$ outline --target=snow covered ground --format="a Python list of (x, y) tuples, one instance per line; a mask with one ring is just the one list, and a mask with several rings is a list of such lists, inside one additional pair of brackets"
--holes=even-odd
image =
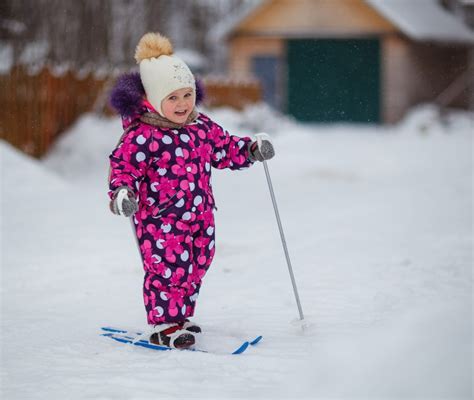
[(308, 328), (302, 332), (262, 164), (241, 172), (215, 171), (213, 176), (218, 211), (216, 215), (217, 254), (202, 289), (195, 318), (205, 330), (244, 336), (264, 334), (263, 342), (240, 357), (176, 351), (159, 353), (119, 344), (99, 336), (99, 326), (108, 325), (144, 329), (145, 317), (141, 294), (142, 270), (128, 220), (110, 214), (106, 194), (108, 156), (122, 132), (119, 120), (85, 115), (61, 139), (53, 151), (42, 162), (28, 158), (1, 141), (1, 250), (1, 373), (1, 394), (4, 399), (190, 399), (258, 398), (465, 399), (472, 397), (472, 115), (456, 114), (444, 125), (437, 121), (430, 107), (420, 109), (394, 128), (357, 125), (300, 125), (257, 107), (240, 113), (219, 109), (209, 113), (231, 132), (242, 135), (265, 130), (273, 136), (277, 155), (269, 164)]

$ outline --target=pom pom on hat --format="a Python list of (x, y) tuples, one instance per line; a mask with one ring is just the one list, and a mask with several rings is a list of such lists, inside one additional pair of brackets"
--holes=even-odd
[(146, 33), (140, 40), (136, 49), (135, 58), (140, 68), (140, 77), (148, 100), (155, 109), (164, 117), (161, 107), (161, 102), (171, 93), (179, 89), (191, 87), (195, 92), (196, 89), (195, 78), (187, 65), (179, 58), (173, 55), (173, 48), (168, 38), (163, 36), (158, 33)]
[(140, 40), (136, 48), (135, 59), (138, 65), (142, 60), (152, 58), (157, 58), (164, 54), (169, 56), (173, 54), (173, 48), (171, 43), (168, 38), (165, 37), (158, 33), (146, 33)]

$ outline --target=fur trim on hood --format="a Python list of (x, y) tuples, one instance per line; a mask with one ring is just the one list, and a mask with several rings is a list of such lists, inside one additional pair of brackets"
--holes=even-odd
[[(132, 72), (130, 73), (125, 73), (118, 78), (115, 85), (110, 93), (110, 104), (121, 116), (131, 116), (139, 112), (142, 107), (142, 102), (145, 97), (145, 90), (141, 81), (139, 72)], [(204, 100), (204, 92), (202, 82), (196, 78), (196, 105), (198, 105)]]

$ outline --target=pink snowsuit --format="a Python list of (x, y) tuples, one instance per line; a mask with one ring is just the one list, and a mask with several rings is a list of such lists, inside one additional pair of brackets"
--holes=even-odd
[(251, 165), (248, 149), (251, 138), (232, 136), (201, 112), (195, 121), (177, 129), (159, 127), (142, 121), (140, 117), (146, 112), (157, 113), (144, 99), (133, 115), (123, 117), (125, 132), (116, 148), (110, 156), (109, 197), (119, 187), (126, 186), (133, 190), (138, 200), (139, 208), (133, 219), (142, 257), (145, 272), (143, 296), (149, 324), (180, 322), (193, 315), (202, 280), (212, 261), (215, 251), (214, 228), (214, 211), (215, 205), (211, 182), (211, 167), (218, 168), (242, 169)]

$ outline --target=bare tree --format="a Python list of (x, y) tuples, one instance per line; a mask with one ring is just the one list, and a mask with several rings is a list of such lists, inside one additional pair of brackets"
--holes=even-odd
[(131, 68), (134, 64), (133, 56), (135, 47), (140, 37), (147, 31), (158, 31), (170, 37), (176, 48), (190, 49), (198, 52), (207, 58), (213, 58), (214, 44), (207, 40), (208, 30), (246, 0), (80, 0), (2, 0), (0, 4), (0, 45), (12, 45), (14, 63), (30, 64), (47, 62), (56, 65), (65, 65), (77, 68), (97, 68), (106, 67)]

